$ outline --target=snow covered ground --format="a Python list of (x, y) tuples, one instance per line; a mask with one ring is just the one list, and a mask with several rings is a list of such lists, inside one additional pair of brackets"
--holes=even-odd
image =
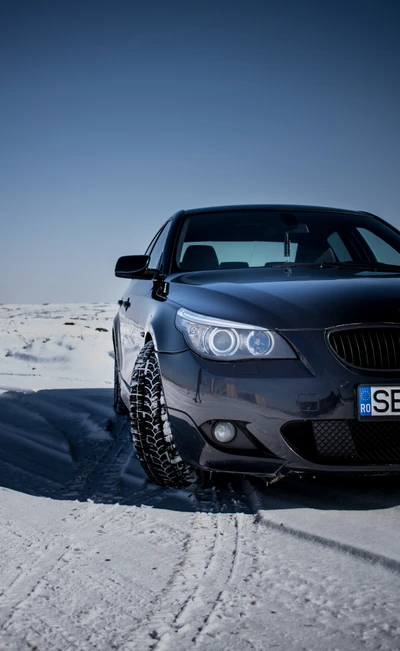
[(400, 572), (400, 481), (396, 479), (354, 480), (285, 480), (267, 488), (259, 481), (237, 480), (213, 489), (164, 490), (148, 483), (133, 453), (126, 418), (115, 416), (112, 407), (113, 360), (111, 330), (115, 307), (106, 305), (0, 305), (0, 651), (83, 651), (120, 649), (124, 651), (251, 650), (392, 650), (400, 648), (399, 576)]

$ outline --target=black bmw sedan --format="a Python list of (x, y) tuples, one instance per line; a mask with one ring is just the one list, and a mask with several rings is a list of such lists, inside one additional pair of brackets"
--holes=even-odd
[(277, 205), (249, 205), (179, 211), (162, 226), (143, 255), (120, 257), (114, 273), (131, 281), (119, 303), (113, 330), (115, 357), (115, 409), (130, 415), (134, 447), (149, 478), (162, 485), (177, 486), (193, 482), (200, 471), (251, 474), (271, 480), (289, 473), (350, 473), (369, 474), (400, 473), (400, 233), (388, 223), (369, 213), (318, 207)]

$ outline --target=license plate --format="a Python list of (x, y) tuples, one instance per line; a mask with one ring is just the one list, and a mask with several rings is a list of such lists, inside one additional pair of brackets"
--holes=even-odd
[(359, 417), (400, 417), (400, 386), (360, 386), (358, 389), (358, 413)]

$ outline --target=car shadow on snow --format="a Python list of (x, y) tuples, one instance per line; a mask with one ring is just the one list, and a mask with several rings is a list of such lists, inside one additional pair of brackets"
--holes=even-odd
[[(113, 390), (96, 388), (44, 390), (30, 393), (11, 391), (0, 395), (0, 486), (33, 495), (63, 500), (92, 500), (99, 503), (152, 506), (157, 508), (181, 511), (203, 510), (229, 512), (251, 512), (250, 504), (240, 480), (233, 481), (226, 475), (220, 476), (216, 489), (164, 489), (151, 483), (146, 477), (134, 453), (127, 418), (116, 416), (112, 406)], [(252, 480), (246, 489), (255, 490), (265, 499), (272, 498), (274, 509), (309, 507), (322, 510), (355, 510), (386, 509), (400, 504), (400, 478), (355, 478), (331, 477), (322, 479), (290, 478), (268, 487), (260, 480)]]
[(113, 391), (109, 389), (68, 389), (46, 390), (28, 393), (11, 391), (0, 395), (0, 486), (33, 495), (63, 500), (95, 501), (101, 503), (150, 506), (181, 511), (194, 511), (196, 507), (191, 490), (164, 489), (151, 483), (147, 478), (135, 456), (130, 435), (129, 423), (126, 417), (116, 415), (113, 408)]

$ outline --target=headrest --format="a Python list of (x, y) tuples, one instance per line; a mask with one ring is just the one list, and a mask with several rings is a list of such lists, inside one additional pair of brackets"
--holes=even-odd
[(190, 245), (186, 250), (181, 263), (182, 268), (187, 271), (192, 271), (211, 270), (220, 268), (217, 256), (213, 247), (209, 245)]

